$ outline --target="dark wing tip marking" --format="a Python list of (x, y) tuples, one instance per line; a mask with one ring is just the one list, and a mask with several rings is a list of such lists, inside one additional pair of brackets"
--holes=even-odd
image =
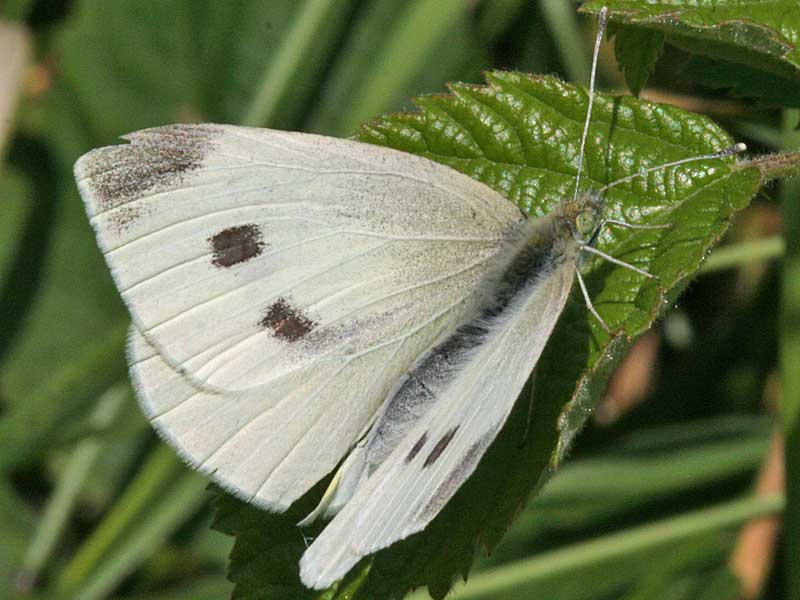
[(415, 458), (427, 441), (428, 435), (426, 430), (413, 446), (408, 454), (404, 460), (405, 464), (408, 464)]
[(427, 468), (435, 463), (450, 443), (461, 425), (457, 425), (449, 430), (440, 438), (424, 461), (423, 468)]
[(185, 174), (199, 168), (214, 145), (213, 141), (222, 131), (220, 127), (211, 125), (172, 125), (138, 131), (124, 137), (131, 143), (97, 149), (83, 156), (76, 165), (76, 176), (87, 181), (99, 211), (112, 209), (144, 196), (155, 189), (159, 190), (168, 189), (180, 183)]
[(294, 342), (300, 340), (316, 327), (317, 323), (304, 314), (301, 310), (290, 305), (286, 299), (281, 297), (268, 307), (260, 324), (263, 328), (272, 330), (275, 336), (289, 342)]
[(265, 246), (260, 228), (254, 224), (246, 224), (225, 229), (208, 238), (213, 254), (211, 263), (218, 268), (228, 268), (240, 263), (245, 262), (261, 254)]

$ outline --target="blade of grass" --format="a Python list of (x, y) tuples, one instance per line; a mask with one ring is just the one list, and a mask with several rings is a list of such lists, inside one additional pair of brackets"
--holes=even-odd
[(521, 10), (526, 3), (526, 0), (486, 0), (481, 4), (478, 27), (483, 39), (493, 39), (499, 36), (514, 20), (518, 18)]
[(372, 0), (367, 3), (362, 3), (363, 9), (355, 11), (354, 17), (348, 28), (347, 37), (338, 51), (315, 104), (304, 126), (305, 130), (325, 135), (348, 136), (352, 131), (342, 129), (341, 124), (352, 104), (353, 91), (359, 89), (374, 63), (374, 49), (381, 46), (386, 36), (385, 31), (389, 25), (399, 21), (405, 7), (403, 2), (395, 0)]
[[(57, 579), (56, 590), (65, 597), (73, 597), (74, 592), (82, 586), (87, 578), (126, 530), (141, 515), (143, 510), (166, 484), (184, 469), (173, 449), (164, 444), (159, 444), (153, 450), (142, 467), (121, 497), (64, 568)], [(137, 522), (137, 529), (141, 526)]]
[(362, 84), (358, 93), (353, 95), (356, 100), (341, 120), (337, 131), (351, 132), (364, 122), (374, 118), (393, 104), (407, 83), (421, 68), (425, 61), (431, 60), (431, 51), (447, 32), (458, 11), (466, 10), (468, 3), (463, 0), (412, 0), (391, 31), (387, 33), (388, 38), (378, 50), (369, 74)]
[[(787, 598), (800, 598), (800, 563), (797, 559), (800, 554), (800, 181), (795, 179), (784, 182), (781, 190), (786, 246), (786, 253), (783, 265), (781, 309), (780, 350), (781, 372), (783, 386), (781, 412), (785, 438), (785, 454), (787, 509), (784, 524), (783, 540), (785, 544), (784, 557), (784, 566), (786, 578)], [(788, 135), (795, 130), (800, 119), (800, 110), (785, 110), (783, 128)]]
[[(58, 480), (55, 489), (48, 499), (46, 507), (28, 547), (22, 563), (22, 580), (33, 586), (47, 561), (51, 555), (72, 513), (83, 485), (92, 474), (93, 468), (103, 449), (110, 441), (96, 435), (90, 436), (78, 443), (72, 452)], [(88, 420), (91, 427), (96, 430), (102, 430), (111, 426), (118, 416), (121, 408), (129, 398), (129, 388), (126, 383), (115, 385), (101, 396)]]
[(587, 50), (583, 41), (577, 19), (577, 14), (572, 3), (561, 0), (541, 0), (540, 6), (549, 30), (555, 39), (558, 52), (568, 80), (588, 84), (590, 76), (590, 64), (587, 58)]
[(287, 34), (278, 54), (268, 64), (252, 101), (242, 120), (243, 125), (263, 127), (270, 124), (281, 101), (290, 87), (295, 72), (317, 40), (318, 33), (325, 23), (331, 11), (337, 3), (332, 0), (305, 0), (298, 10), (291, 28)]
[(600, 455), (576, 460), (564, 465), (538, 496), (532, 498), (490, 559), (496, 564), (516, 548), (528, 547), (534, 536), (546, 536), (547, 532), (589, 530), (608, 522), (610, 516), (635, 512), (636, 508), (665, 502), (670, 498), (698, 496), (732, 479), (749, 477), (756, 469), (766, 450), (768, 433), (767, 420), (739, 417), (719, 417), (641, 430), (627, 437), (623, 443)]
[[(460, 586), (457, 595), (460, 600), (501, 597), (518, 587), (543, 578), (571, 572), (598, 563), (604, 563), (619, 557), (637, 554), (661, 545), (739, 525), (755, 517), (776, 513), (784, 509), (785, 500), (783, 496), (775, 495), (766, 497), (747, 497), (709, 508), (695, 511), (628, 530), (612, 534), (545, 553), (528, 560), (518, 562), (477, 574), (469, 580), (469, 584)], [(409, 600), (421, 600), (426, 597), (426, 591), (409, 596)]]
[(136, 527), (124, 542), (107, 554), (85, 583), (75, 593), (76, 600), (97, 600), (107, 597), (122, 580), (133, 571), (156, 550), (163, 545), (169, 536), (189, 517), (206, 502), (207, 496), (203, 492), (207, 485), (207, 480), (198, 474), (187, 471), (162, 496), (162, 500), (152, 510), (148, 510), (145, 516), (138, 520)]

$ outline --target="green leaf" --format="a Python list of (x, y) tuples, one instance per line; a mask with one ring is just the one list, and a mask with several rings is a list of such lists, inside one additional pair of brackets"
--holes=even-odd
[[(610, 517), (617, 514), (619, 523), (630, 526), (632, 509), (646, 507), (676, 504), (676, 500), (699, 492), (704, 496), (732, 480), (744, 479), (757, 468), (767, 446), (770, 429), (769, 420), (750, 418), (720, 418), (638, 432), (600, 456), (568, 463), (527, 507), (490, 560), (491, 568), (531, 554), (532, 549), (547, 548), (546, 542), (568, 531), (607, 531)], [(301, 533), (294, 525), (314, 504), (308, 497), (293, 509), (289, 518), (266, 513), (231, 496), (220, 495), (217, 500), (216, 528), (237, 538), (229, 575), (238, 585), (236, 598), (311, 598), (320, 597), (302, 587), (297, 576), (297, 563), (306, 546)], [(635, 582), (643, 573), (639, 555), (627, 559), (609, 576), (610, 565), (602, 552), (581, 554), (582, 559), (570, 567), (592, 573), (596, 582), (577, 598), (591, 598), (598, 588)], [(379, 598), (392, 593), (389, 580), (380, 589), (366, 574), (351, 581), (329, 598)], [(537, 590), (569, 589), (576, 574), (571, 570), (559, 578), (542, 571)], [(730, 548), (715, 538), (712, 559)], [(429, 553), (435, 558), (437, 552), (447, 555), (449, 548), (446, 541)], [(310, 542), (316, 531), (306, 531)], [(537, 539), (546, 543), (538, 546)]]
[[(618, 333), (610, 338), (587, 312), (579, 295), (572, 296), (539, 364), (533, 394), (532, 424), (526, 437), (529, 390), (517, 404), (506, 426), (471, 478), (424, 532), (398, 543), (356, 568), (342, 586), (359, 585), (355, 598), (399, 597), (414, 587), (427, 585), (434, 597), (443, 597), (456, 574), (468, 572), (477, 544), (494, 547), (534, 487), (558, 464), (604, 389), (608, 375), (632, 339), (644, 331), (677, 296), (738, 211), (745, 207), (763, 179), (760, 171), (729, 158), (674, 167), (616, 187), (607, 194), (609, 217), (642, 224), (671, 223), (671, 229), (606, 231), (599, 240), (599, 248), (658, 275), (657, 283), (602, 262), (590, 263), (586, 279), (596, 307)], [(452, 95), (419, 97), (419, 113), (389, 115), (361, 128), (357, 139), (419, 154), (451, 166), (491, 186), (534, 216), (544, 214), (573, 192), (581, 128), (588, 100), (584, 89), (550, 78), (506, 72), (488, 73), (489, 86), (452, 85)], [(585, 188), (595, 187), (655, 165), (730, 147), (732, 139), (705, 117), (635, 99), (598, 95), (587, 142)], [(296, 560), (304, 549), (293, 524), (300, 515), (259, 517), (255, 509), (241, 508), (248, 514), (239, 523), (239, 536), (231, 567), (239, 582), (247, 572), (247, 594), (240, 585), (241, 598), (258, 597), (259, 582), (273, 582), (291, 572), (296, 579)], [(283, 562), (265, 577), (261, 564), (279, 557)], [(273, 559), (263, 557), (270, 546), (281, 548)], [(299, 598), (303, 588), (291, 588)]]
[[(315, 507), (315, 494), (308, 494), (289, 509), (287, 513), (278, 515), (265, 512), (219, 490), (214, 503), (216, 510), (212, 528), (237, 538), (230, 559), (228, 578), (236, 584), (235, 599), (298, 600), (315, 598), (323, 596), (307, 589), (300, 583), (298, 564), (307, 542), (303, 535), (313, 536), (314, 530), (304, 532), (295, 524)], [(324, 488), (316, 487), (317, 495)]]
[(596, 13), (604, 6), (609, 7), (611, 20), (628, 25), (633, 25), (667, 33), (670, 42), (695, 52), (760, 68), (764, 68), (788, 78), (800, 79), (800, 1), (796, 0), (718, 0), (712, 3), (699, 3), (694, 0), (591, 0), (583, 5), (581, 10)]
[(631, 93), (637, 97), (655, 68), (655, 64), (663, 52), (665, 37), (664, 33), (640, 28), (622, 27), (615, 29), (614, 36), (616, 57)]

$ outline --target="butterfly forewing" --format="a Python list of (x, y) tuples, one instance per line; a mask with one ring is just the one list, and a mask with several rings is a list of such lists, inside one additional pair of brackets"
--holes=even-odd
[(244, 498), (281, 510), (332, 469), (365, 430), (394, 384), (419, 357), (474, 310), (477, 286), (508, 233), (523, 217), (516, 207), (481, 183), (431, 161), (392, 150), (320, 136), (217, 125), (182, 125), (146, 130), (129, 135), (130, 144), (94, 150), (76, 163), (76, 176), (100, 245), (134, 321), (131, 346), (132, 367), (144, 408), (162, 434), (193, 463)]
[(522, 218), (519, 210), (483, 185), (433, 162), (392, 151), (332, 138), (226, 126), (203, 125), (160, 128), (130, 135), (131, 144), (95, 150), (77, 162), (76, 175), (103, 249), (138, 329), (169, 363), (199, 385), (216, 390), (241, 390), (266, 384), (296, 368), (333, 356), (354, 355), (407, 334), (413, 327), (463, 306), (487, 259), (495, 253), (508, 225)]

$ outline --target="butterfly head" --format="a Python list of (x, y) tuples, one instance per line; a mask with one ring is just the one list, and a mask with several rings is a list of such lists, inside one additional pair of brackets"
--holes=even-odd
[(602, 215), (605, 205), (605, 201), (601, 194), (594, 192), (588, 192), (579, 196), (573, 201), (568, 201), (565, 206), (564, 215), (574, 239), (582, 243), (589, 243), (596, 237), (603, 222)]

